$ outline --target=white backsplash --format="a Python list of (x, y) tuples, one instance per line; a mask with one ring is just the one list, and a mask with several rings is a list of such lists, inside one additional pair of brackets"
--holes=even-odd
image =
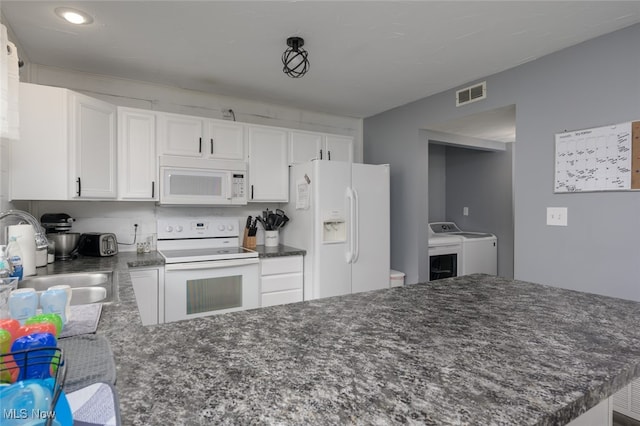
[[(134, 238), (134, 224), (138, 224), (136, 242), (145, 242), (149, 237), (154, 248), (157, 236), (156, 223), (158, 218), (163, 218), (180, 216), (199, 217), (215, 216), (234, 217), (238, 222), (239, 229), (243, 230), (248, 215), (255, 216), (260, 214), (266, 208), (274, 210), (283, 206), (276, 203), (262, 203), (239, 207), (222, 207), (218, 208), (204, 207), (162, 207), (150, 202), (82, 201), (38, 201), (30, 203), (30, 207), (24, 209), (29, 211), (38, 219), (45, 213), (65, 213), (76, 219), (72, 227), (72, 232), (96, 232), (115, 233), (119, 246), (119, 252), (135, 251)], [(257, 244), (264, 244), (264, 230), (258, 225)]]

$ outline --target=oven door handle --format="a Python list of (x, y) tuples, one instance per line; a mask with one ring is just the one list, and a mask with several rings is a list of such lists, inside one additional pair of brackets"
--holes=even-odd
[(259, 258), (249, 258), (247, 259), (237, 259), (214, 261), (191, 262), (171, 264), (165, 264), (165, 271), (179, 271), (192, 270), (213, 269), (217, 269), (255, 264), (259, 263)]

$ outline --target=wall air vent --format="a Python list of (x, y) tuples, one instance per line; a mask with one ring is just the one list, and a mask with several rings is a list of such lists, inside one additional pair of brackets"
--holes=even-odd
[(480, 100), (485, 99), (486, 97), (486, 81), (472, 86), (467, 87), (456, 92), (456, 106), (460, 106)]

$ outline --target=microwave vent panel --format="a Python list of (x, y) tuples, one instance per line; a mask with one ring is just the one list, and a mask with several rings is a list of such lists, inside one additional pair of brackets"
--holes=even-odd
[(486, 98), (486, 81), (472, 86), (467, 87), (456, 92), (456, 106), (460, 106), (468, 104), (476, 101), (481, 100)]

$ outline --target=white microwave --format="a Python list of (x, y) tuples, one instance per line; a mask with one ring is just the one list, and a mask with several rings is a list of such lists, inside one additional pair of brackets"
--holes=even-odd
[(160, 190), (159, 204), (164, 205), (247, 205), (246, 183), (247, 173), (246, 162), (230, 160), (218, 160), (165, 156), (160, 156)]

